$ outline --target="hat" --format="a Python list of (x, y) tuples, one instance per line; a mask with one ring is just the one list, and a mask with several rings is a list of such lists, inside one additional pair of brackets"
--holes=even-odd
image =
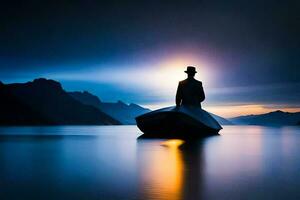
[(187, 66), (187, 70), (185, 71), (184, 72), (188, 74), (193, 74), (197, 73), (196, 70), (196, 68), (192, 66)]

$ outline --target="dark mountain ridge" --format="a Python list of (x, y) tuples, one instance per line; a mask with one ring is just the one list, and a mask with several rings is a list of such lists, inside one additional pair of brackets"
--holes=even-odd
[(273, 112), (257, 115), (249, 115), (232, 118), (228, 119), (235, 124), (252, 125), (262, 125), (273, 126), (292, 125), (297, 125), (297, 124), (300, 120), (300, 112), (293, 113), (280, 111), (281, 110), (278, 110)]
[(95, 107), (97, 107), (102, 103), (100, 99), (96, 96), (86, 91), (81, 92), (77, 91), (73, 92), (69, 92), (67, 93), (75, 99), (82, 103), (87, 105), (91, 105)]
[(124, 124), (136, 124), (135, 117), (150, 111), (151, 110), (142, 107), (136, 104), (132, 103), (128, 105), (121, 101), (115, 102), (103, 102), (96, 96), (86, 91), (82, 92), (69, 92), (68, 94), (72, 96), (74, 98), (82, 103), (87, 105), (91, 105), (97, 108), (123, 123)]
[[(114, 103), (108, 102), (103, 102), (96, 96), (86, 91), (82, 92), (66, 92), (58, 81), (42, 79), (36, 79), (31, 82), (23, 83), (3, 84), (0, 80), (0, 125), (96, 125), (135, 124), (135, 117), (150, 111), (150, 110), (133, 103), (129, 104), (119, 101)], [(300, 125), (300, 112), (294, 113), (278, 111), (257, 115), (249, 115), (226, 119), (210, 113), (221, 125), (263, 125), (272, 126), (295, 125)]]
[(91, 106), (83, 104), (71, 97), (68, 93), (64, 91), (59, 82), (58, 82), (41, 78), (30, 82), (24, 83), (4, 84), (0, 84), (0, 101), (1, 99), (0, 107), (1, 111), (0, 118), (0, 124), (3, 125), (74, 125), (93, 125), (120, 124), (120, 121), (114, 119), (106, 114)]

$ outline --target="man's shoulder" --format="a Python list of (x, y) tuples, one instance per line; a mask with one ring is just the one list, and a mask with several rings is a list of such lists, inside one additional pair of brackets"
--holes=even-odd
[(202, 85), (202, 82), (195, 79), (194, 79), (197, 84)]
[(188, 79), (184, 79), (186, 80), (179, 81), (180, 86), (181, 85), (184, 85), (188, 83), (189, 82), (191, 82), (195, 84), (200, 85), (202, 86), (202, 82), (195, 79), (190, 79), (192, 80)]
[(186, 78), (185, 80), (179, 81), (180, 86), (181, 85), (186, 84), (187, 80)]

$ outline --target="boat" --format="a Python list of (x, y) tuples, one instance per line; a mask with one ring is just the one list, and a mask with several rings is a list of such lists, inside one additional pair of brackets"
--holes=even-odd
[(137, 126), (144, 134), (139, 137), (142, 138), (196, 138), (216, 135), (220, 135), (218, 133), (222, 128), (220, 124), (206, 111), (200, 107), (190, 106), (172, 106), (153, 111), (136, 117)]

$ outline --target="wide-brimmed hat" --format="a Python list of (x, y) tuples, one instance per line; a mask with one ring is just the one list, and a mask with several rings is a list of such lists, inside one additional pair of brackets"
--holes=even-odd
[(184, 72), (188, 74), (193, 74), (197, 73), (196, 68), (192, 66), (187, 66), (187, 70), (185, 71)]

